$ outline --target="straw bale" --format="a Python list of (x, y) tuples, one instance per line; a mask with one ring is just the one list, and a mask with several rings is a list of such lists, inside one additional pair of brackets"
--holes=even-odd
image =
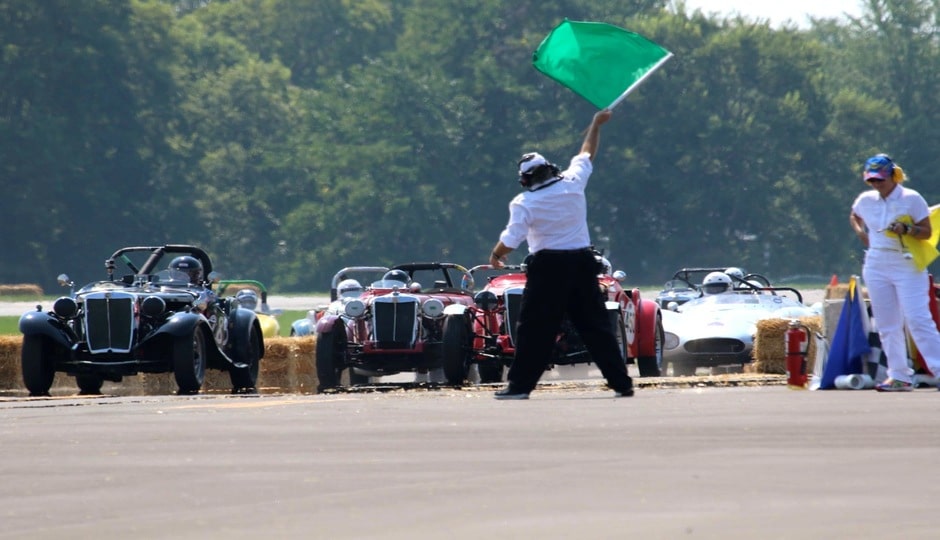
[[(315, 393), (318, 383), (315, 367), (315, 336), (297, 338), (270, 338), (265, 340), (265, 355), (261, 362), (257, 389), (263, 393)], [(174, 394), (177, 390), (174, 375), (170, 373), (143, 373), (135, 376), (124, 377), (120, 383), (105, 382), (102, 392), (113, 395), (159, 395)], [(20, 362), (22, 336), (0, 336), (0, 390), (25, 390), (22, 381)], [(226, 371), (208, 369), (202, 391), (209, 393), (230, 392), (232, 388), (230, 374)], [(51, 392), (57, 394), (70, 394), (78, 391), (74, 378), (63, 373), (56, 373)]]
[[(844, 299), (849, 289), (849, 283), (839, 283), (834, 286), (830, 285), (826, 286), (824, 299), (829, 300), (840, 300)], [(862, 286), (860, 288), (861, 298), (866, 299), (868, 298), (868, 292), (866, 287)], [(862, 285), (860, 281), (857, 281), (858, 285)]]
[(20, 336), (0, 336), (0, 389), (12, 389), (22, 387), (21, 380), (20, 354), (22, 339)]
[(0, 286), (0, 296), (30, 295), (35, 296), (43, 296), (43, 290), (38, 284), (4, 284)]
[[(767, 319), (758, 321), (753, 348), (753, 354), (754, 362), (751, 369), (757, 373), (786, 374), (785, 334), (789, 324), (790, 319), (779, 319)], [(813, 369), (816, 353), (815, 333), (822, 333), (822, 316), (808, 316), (797, 319), (808, 328), (811, 332), (807, 354), (807, 373), (811, 373)]]

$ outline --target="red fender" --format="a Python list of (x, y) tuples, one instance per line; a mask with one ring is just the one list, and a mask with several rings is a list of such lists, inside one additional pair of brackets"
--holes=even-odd
[(640, 289), (634, 288), (626, 300), (630, 305), (626, 311), (632, 306), (634, 322), (633, 340), (628, 343), (628, 354), (630, 358), (635, 358), (655, 355), (655, 338), (656, 324), (660, 317), (660, 307), (655, 301), (642, 299)]
[[(932, 274), (928, 274), (929, 282), (928, 295), (929, 299), (928, 304), (935, 325), (940, 331), (940, 306), (938, 306), (937, 291)], [(929, 369), (921, 353), (917, 349), (914, 360), (914, 366), (915, 371), (921, 371), (934, 377), (934, 375)]]

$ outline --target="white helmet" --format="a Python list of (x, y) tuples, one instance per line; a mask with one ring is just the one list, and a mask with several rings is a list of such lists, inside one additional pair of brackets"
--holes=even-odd
[(741, 268), (735, 267), (730, 267), (726, 269), (725, 268), (724, 273), (734, 278), (741, 280), (743, 280), (745, 274)]
[(248, 289), (243, 289), (236, 292), (236, 297), (241, 307), (254, 311), (258, 305), (258, 295), (254, 290)]
[(701, 289), (704, 295), (713, 295), (728, 292), (732, 289), (732, 279), (724, 272), (711, 272), (704, 278)]
[(356, 279), (347, 279), (340, 282), (337, 286), (337, 292), (339, 297), (350, 298), (358, 297), (363, 290), (362, 286)]

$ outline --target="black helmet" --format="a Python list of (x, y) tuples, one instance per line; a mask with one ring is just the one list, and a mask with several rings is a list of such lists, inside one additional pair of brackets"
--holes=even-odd
[(405, 271), (398, 269), (388, 271), (381, 279), (386, 280), (398, 281), (406, 284), (410, 281), (410, 277)]
[(199, 260), (194, 257), (186, 255), (187, 256), (179, 256), (173, 259), (169, 264), (168, 269), (175, 270), (186, 273), (189, 277), (192, 284), (197, 284), (202, 282), (203, 274), (203, 267)]
[(561, 170), (554, 164), (545, 159), (541, 154), (533, 152), (522, 155), (518, 163), (519, 169), (519, 181), (522, 186), (527, 188), (558, 176)]

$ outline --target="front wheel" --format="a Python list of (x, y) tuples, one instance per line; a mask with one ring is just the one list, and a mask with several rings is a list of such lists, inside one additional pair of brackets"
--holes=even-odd
[(665, 371), (663, 364), (663, 354), (664, 330), (661, 319), (657, 315), (653, 338), (653, 356), (641, 356), (637, 358), (638, 370), (641, 377), (657, 377), (662, 375)]
[(472, 344), (468, 322), (466, 317), (461, 315), (450, 315), (445, 320), (443, 326), (442, 360), (445, 378), (448, 384), (457, 386), (462, 385), (467, 378), (471, 359), (471, 352)]
[(345, 367), (345, 362), (347, 343), (345, 328), (341, 321), (336, 321), (330, 332), (317, 334), (315, 363), (318, 379), (318, 391), (321, 392), (338, 387), (342, 371)]
[(198, 393), (204, 381), (206, 365), (206, 346), (205, 335), (201, 327), (196, 327), (191, 336), (176, 337), (174, 343), (173, 358), (174, 374), (179, 394), (193, 394)]
[(21, 367), (24, 384), (32, 397), (49, 395), (49, 390), (53, 383), (55, 372), (50, 348), (45, 339), (39, 336), (24, 336), (21, 351)]
[(244, 367), (233, 367), (230, 373), (230, 377), (233, 388), (233, 393), (240, 394), (255, 393), (260, 369), (260, 362), (262, 355), (261, 335), (257, 329), (252, 327), (249, 333), (249, 337), (244, 354), (240, 359)]

